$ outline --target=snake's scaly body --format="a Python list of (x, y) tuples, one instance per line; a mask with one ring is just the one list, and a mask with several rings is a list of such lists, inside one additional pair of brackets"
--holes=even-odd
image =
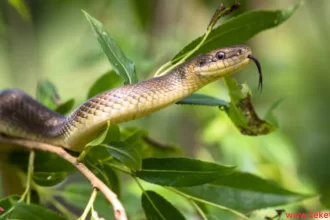
[(95, 137), (106, 125), (108, 120), (112, 124), (116, 124), (136, 119), (161, 109), (178, 101), (209, 83), (239, 70), (248, 64), (251, 53), (250, 49), (245, 46), (234, 46), (216, 50), (206, 54), (197, 57), (179, 66), (168, 74), (147, 80), (134, 84), (127, 85), (104, 92), (88, 100), (76, 109), (67, 117), (65, 117), (45, 107), (22, 91), (14, 89), (9, 89), (0, 91), (0, 133), (9, 136), (37, 140), (64, 147), (74, 151), (81, 151), (87, 143)]

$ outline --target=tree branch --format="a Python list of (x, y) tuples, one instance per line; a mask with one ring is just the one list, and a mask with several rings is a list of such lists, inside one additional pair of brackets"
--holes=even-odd
[(93, 188), (96, 188), (102, 192), (110, 203), (111, 203), (113, 207), (116, 220), (127, 220), (125, 209), (121, 203), (118, 199), (116, 194), (111, 191), (101, 180), (97, 177), (82, 163), (78, 161), (76, 157), (72, 156), (61, 147), (35, 141), (29, 140), (12, 138), (4, 137), (0, 135), (0, 143), (11, 144), (17, 145), (33, 150), (33, 149), (40, 150), (52, 153), (57, 155), (65, 160), (69, 162), (79, 170), (90, 182)]

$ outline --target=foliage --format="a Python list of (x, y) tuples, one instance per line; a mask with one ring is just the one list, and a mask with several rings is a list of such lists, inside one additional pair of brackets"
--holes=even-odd
[[(206, 216), (209, 207), (214, 207), (245, 219), (254, 210), (271, 207), (303, 200), (309, 196), (287, 190), (267, 180), (252, 174), (235, 171), (235, 167), (190, 158), (180, 157), (177, 151), (168, 152), (166, 148), (160, 149), (146, 141), (148, 133), (142, 129), (136, 128), (120, 128), (109, 123), (107, 127), (97, 138), (87, 145), (80, 158), (97, 176), (122, 199), (124, 192), (119, 172), (127, 174), (135, 180), (142, 193), (141, 198), (141, 203), (147, 219), (186, 219), (174, 202), (154, 191), (146, 190), (146, 182), (152, 183), (181, 196), (192, 204), (200, 216)], [(60, 204), (54, 197), (60, 197), (75, 208), (84, 209), (92, 190), (88, 184), (71, 183), (60, 189), (49, 186), (54, 186), (66, 179), (67, 175), (73, 172), (72, 166), (53, 156), (38, 152), (34, 164), (34, 171), (32, 175), (32, 188), (39, 196), (41, 201), (54, 205), (61, 215), (36, 204), (31, 204), (28, 199), (14, 195), (0, 200), (0, 206), (6, 210), (0, 214), (0, 218), (59, 219), (73, 218), (74, 214)], [(269, 28), (275, 27), (284, 22), (294, 13), (298, 5), (290, 8), (276, 11), (257, 11), (247, 12), (228, 20), (214, 30), (214, 26), (219, 18), (227, 15), (233, 9), (220, 7), (207, 29), (207, 33), (186, 46), (167, 64), (160, 69), (165, 72), (192, 56), (218, 47), (244, 42), (256, 34)], [(231, 101), (224, 101), (215, 97), (198, 94), (194, 94), (182, 100), (177, 104), (191, 104), (211, 106), (217, 106), (225, 110), (231, 120), (243, 134), (254, 135), (267, 134), (275, 130), (276, 126), (267, 121), (261, 120), (254, 111), (251, 101), (251, 95), (246, 85), (239, 86), (237, 82), (231, 78), (226, 79)], [(101, 47), (108, 59), (113, 69), (104, 74), (93, 84), (88, 93), (88, 99), (94, 95), (119, 85), (122, 81), (126, 84), (138, 82), (134, 63), (124, 53), (116, 42), (104, 28), (103, 24), (84, 11), (84, 13)], [(39, 84), (37, 96), (40, 102), (62, 114), (66, 114), (72, 110), (74, 103), (74, 98), (62, 103), (55, 87), (50, 81), (44, 81)], [(99, 194), (93, 202), (93, 216), (100, 215), (110, 219), (112, 214), (111, 208)], [(20, 153), (21, 159), (19, 163), (23, 169), (28, 156)], [(243, 101), (248, 104), (242, 107), (238, 107)], [(149, 155), (160, 155), (164, 158), (152, 157)], [(276, 120), (270, 112), (272, 121)], [(16, 164), (19, 157), (16, 153)]]

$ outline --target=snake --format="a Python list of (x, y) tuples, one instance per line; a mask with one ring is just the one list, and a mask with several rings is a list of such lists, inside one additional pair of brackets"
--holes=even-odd
[(176, 103), (191, 94), (208, 84), (221, 78), (232, 74), (242, 69), (247, 66), (250, 60), (253, 60), (257, 65), (259, 73), (259, 86), (262, 86), (262, 77), (260, 64), (256, 57), (252, 56), (251, 50), (248, 46), (242, 45), (236, 45), (218, 49), (195, 57), (179, 65), (168, 73), (160, 76), (144, 80), (133, 84), (129, 84), (106, 91), (95, 96), (89, 99), (75, 109), (66, 117), (46, 107), (21, 90), (12, 88), (0, 90), (0, 134), (9, 137), (26, 139), (38, 141), (61, 147), (76, 152), (81, 152), (87, 144), (97, 136), (101, 131), (105, 129), (108, 123), (113, 124), (118, 124), (137, 119)]

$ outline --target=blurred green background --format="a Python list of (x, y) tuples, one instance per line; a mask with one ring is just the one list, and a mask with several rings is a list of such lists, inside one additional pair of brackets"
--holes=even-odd
[[(328, 41), (330, 37), (330, 1), (326, 0), (310, 1), (306, 0), (292, 17), (280, 27), (263, 32), (246, 43), (252, 48), (253, 54), (261, 61), (265, 80), (264, 89), (261, 94), (257, 93), (257, 72), (253, 64), (234, 76), (242, 83), (246, 82), (254, 91), (253, 102), (262, 117), (274, 102), (283, 99), (282, 103), (275, 111), (280, 127), (274, 134), (260, 137), (247, 137), (241, 135), (224, 113), (215, 108), (191, 106), (172, 106), (145, 118), (124, 124), (123, 126), (137, 126), (147, 129), (151, 137), (168, 144), (176, 144), (182, 148), (185, 156), (227, 164), (238, 165), (239, 170), (251, 172), (272, 180), (289, 189), (300, 192), (321, 193), (327, 202), (326, 194), (330, 194), (330, 122), (329, 118), (330, 48)], [(129, 58), (135, 62), (140, 80), (151, 77), (158, 67), (170, 59), (184, 46), (198, 36), (202, 35), (216, 7), (222, 2), (229, 6), (236, 1), (202, 0), (112, 0), (107, 1), (69, 0), (26, 0), (24, 6), (14, 1), (1, 0), (0, 5), (0, 88), (17, 87), (35, 96), (38, 80), (47, 79), (55, 83), (62, 99), (75, 98), (77, 105), (86, 99), (88, 90), (96, 79), (111, 68), (92, 32), (88, 23), (81, 11), (83, 9), (101, 21)], [(290, 7), (298, 1), (291, 0), (241, 0), (242, 8), (234, 14), (249, 10), (273, 10)], [(229, 100), (223, 82), (216, 82), (202, 89), (201, 92)], [(326, 209), (317, 199), (311, 199), (302, 204), (298, 209), (315, 210)], [(135, 191), (136, 187), (127, 182), (127, 191)], [(127, 208), (131, 214), (137, 212), (132, 204)]]

